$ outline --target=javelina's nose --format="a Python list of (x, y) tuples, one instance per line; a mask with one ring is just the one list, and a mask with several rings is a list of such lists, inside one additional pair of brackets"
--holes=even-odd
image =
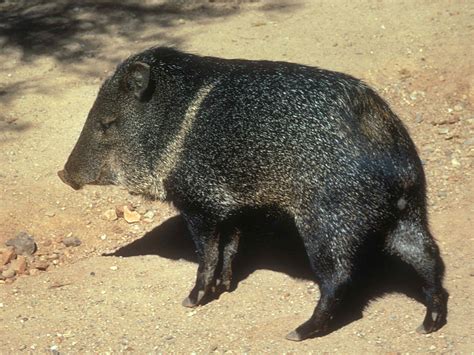
[(72, 187), (73, 189), (78, 190), (82, 187), (71, 181), (68, 177), (66, 170), (61, 170), (57, 172), (57, 173), (62, 182)]

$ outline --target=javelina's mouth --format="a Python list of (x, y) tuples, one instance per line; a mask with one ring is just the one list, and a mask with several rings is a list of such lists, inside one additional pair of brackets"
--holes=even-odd
[(75, 190), (79, 190), (81, 187), (81, 186), (71, 181), (68, 178), (67, 172), (65, 170), (61, 170), (57, 173), (61, 181), (70, 186)]

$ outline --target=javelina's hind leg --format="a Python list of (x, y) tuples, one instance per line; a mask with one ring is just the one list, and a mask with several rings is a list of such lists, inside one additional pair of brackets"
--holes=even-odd
[[(298, 341), (324, 334), (327, 330), (329, 324), (343, 297), (349, 283), (353, 269), (351, 252), (354, 252), (349, 245), (344, 245), (348, 239), (344, 236), (340, 235), (342, 229), (326, 227), (323, 231), (320, 224), (318, 228), (311, 228), (303, 223), (297, 224), (298, 230), (304, 242), (305, 246), (312, 268), (315, 273), (318, 280), (321, 295), (316, 307), (310, 319), (298, 327), (287, 335), (286, 339), (294, 341)], [(335, 242), (340, 245), (334, 245)]]
[(413, 267), (422, 280), (423, 284), (422, 287), (425, 299), (427, 310), (423, 323), (416, 329), (420, 333), (429, 333), (437, 330), (443, 326), (446, 322), (448, 293), (442, 286), (442, 281), (444, 270), (444, 266), (439, 254), (439, 250), (425, 224), (415, 220), (400, 220), (394, 231), (389, 234), (386, 244), (386, 250), (390, 253), (397, 256), (402, 260)]
[(186, 221), (189, 230), (195, 245), (198, 256), (199, 262), (195, 286), (191, 291), (188, 297), (183, 300), (182, 305), (188, 307), (194, 307), (200, 304), (204, 297), (210, 289), (215, 276), (216, 267), (218, 263), (219, 253), (218, 245), (219, 241), (216, 224), (209, 221), (198, 215), (191, 215), (187, 214), (183, 216)]
[(293, 331), (286, 335), (286, 339), (294, 341), (299, 341), (319, 335), (323, 335), (328, 328), (329, 323), (333, 316), (335, 310), (340, 302), (342, 296), (343, 296), (346, 286), (345, 282), (340, 282), (334, 278), (329, 282), (324, 282), (320, 287), (321, 296), (313, 313), (310, 319), (298, 327)]

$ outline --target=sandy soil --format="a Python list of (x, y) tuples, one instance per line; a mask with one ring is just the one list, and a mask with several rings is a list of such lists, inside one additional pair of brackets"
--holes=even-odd
[[(38, 247), (24, 274), (0, 281), (0, 352), (39, 351), (74, 353), (87, 351), (186, 352), (332, 352), (351, 353), (374, 352), (474, 352), (473, 257), (474, 60), (474, 4), (469, 1), (304, 1), (155, 1), (4, 1), (0, 1), (0, 247), (22, 230), (35, 237)], [(194, 282), (196, 266), (192, 245), (179, 217), (170, 206), (144, 201), (117, 188), (89, 187), (76, 193), (56, 177), (74, 144), (103, 79), (128, 55), (158, 43), (201, 54), (233, 58), (287, 60), (346, 72), (366, 80), (386, 98), (408, 126), (424, 162), (429, 185), (429, 204), (432, 228), (447, 266), (445, 284), (450, 293), (448, 324), (439, 331), (424, 337), (413, 332), (424, 316), (424, 306), (398, 289), (370, 300), (361, 317), (326, 336), (299, 343), (284, 341), (284, 335), (310, 316), (318, 296), (318, 287), (312, 282), (302, 251), (285, 243), (265, 248), (265, 241), (252, 244), (237, 263), (241, 271), (236, 290), (192, 311), (179, 305)], [(140, 222), (129, 224), (122, 217), (112, 221), (103, 213), (128, 204), (142, 216)], [(81, 240), (81, 246), (67, 248), (62, 240), (71, 235)]]

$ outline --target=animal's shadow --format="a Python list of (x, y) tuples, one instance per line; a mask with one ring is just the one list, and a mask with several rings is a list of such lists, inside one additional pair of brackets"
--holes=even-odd
[[(233, 283), (231, 292), (237, 287), (239, 282), (245, 279), (253, 272), (258, 269), (266, 269), (284, 273), (294, 278), (316, 281), (309, 264), (305, 249), (295, 227), (286, 223), (277, 225), (265, 220), (259, 222), (255, 221), (246, 226), (240, 243), (239, 250), (233, 264)], [(344, 298), (345, 302), (340, 305), (338, 313), (334, 315), (334, 319), (330, 329), (325, 334), (329, 333), (349, 323), (362, 317), (362, 312), (371, 300), (382, 296), (387, 293), (401, 293), (420, 302), (424, 303), (421, 291), (421, 282), (411, 267), (392, 257), (381, 253), (371, 253), (364, 261), (362, 269), (357, 274), (353, 283), (346, 293)], [(194, 245), (183, 220), (180, 216), (174, 216), (133, 242), (106, 256), (117, 256), (126, 257), (144, 255), (156, 255), (175, 260), (182, 259), (197, 263)], [(219, 296), (214, 295), (204, 301), (209, 302)]]

